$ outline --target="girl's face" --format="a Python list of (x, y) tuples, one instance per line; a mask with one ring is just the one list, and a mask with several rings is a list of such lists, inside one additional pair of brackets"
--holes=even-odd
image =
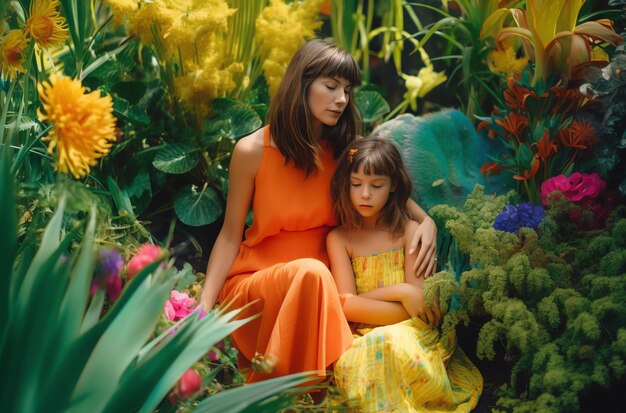
[(351, 173), (350, 178), (350, 197), (352, 204), (356, 210), (363, 218), (365, 223), (375, 224), (377, 218), (387, 201), (392, 190), (391, 185), (391, 178), (387, 175), (365, 174), (363, 164), (361, 164), (356, 172)]
[(314, 121), (319, 125), (335, 126), (347, 105), (349, 99), (349, 95), (352, 85), (346, 80), (342, 78), (318, 77), (309, 85), (307, 102)]

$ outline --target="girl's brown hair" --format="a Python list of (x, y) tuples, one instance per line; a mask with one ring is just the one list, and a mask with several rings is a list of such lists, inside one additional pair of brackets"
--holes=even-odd
[[(268, 113), (268, 120), (271, 134), (277, 147), (285, 157), (287, 162), (293, 161), (295, 166), (305, 171), (307, 175), (316, 170), (320, 164), (319, 158), (320, 144), (314, 140), (312, 130), (312, 117), (307, 102), (308, 88), (317, 77), (343, 78), (355, 86), (360, 85), (360, 72), (358, 66), (352, 56), (344, 50), (319, 39), (315, 39), (307, 42), (295, 53), (290, 62), (276, 94), (273, 98)], [(335, 159), (339, 156), (348, 143), (352, 142), (359, 133), (360, 117), (353, 98), (353, 88), (350, 88), (348, 102), (336, 126), (330, 127), (323, 124), (322, 135), (333, 146)]]
[(331, 182), (331, 190), (334, 211), (340, 223), (347, 228), (358, 229), (361, 225), (361, 216), (352, 204), (350, 197), (350, 174), (357, 172), (363, 164), (363, 173), (390, 176), (392, 191), (378, 218), (378, 224), (385, 226), (395, 237), (402, 236), (406, 223), (410, 217), (407, 206), (407, 202), (412, 190), (412, 183), (403, 161), (400, 153), (394, 143), (384, 138), (370, 137), (350, 143), (341, 156), (339, 163)]

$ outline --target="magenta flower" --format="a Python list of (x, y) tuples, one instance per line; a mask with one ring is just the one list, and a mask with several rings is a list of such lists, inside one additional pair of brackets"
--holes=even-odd
[(542, 203), (547, 206), (547, 199), (548, 195), (555, 191), (559, 191), (569, 200), (573, 202), (578, 202), (586, 198), (595, 198), (606, 188), (606, 183), (601, 179), (597, 173), (590, 174), (575, 172), (569, 178), (563, 175), (559, 175), (542, 182), (541, 189)]
[(193, 298), (190, 297), (186, 294), (175, 290), (171, 290), (170, 298), (165, 304), (164, 309), (164, 313), (165, 317), (172, 321), (177, 321), (187, 316), (192, 312), (196, 302)]
[(142, 270), (143, 268), (157, 259), (162, 255), (163, 251), (159, 246), (152, 244), (143, 244), (137, 251), (135, 255), (131, 258), (127, 265), (126, 272), (129, 280)]

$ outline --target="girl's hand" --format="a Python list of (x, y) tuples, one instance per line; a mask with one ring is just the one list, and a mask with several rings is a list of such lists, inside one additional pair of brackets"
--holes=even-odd
[(400, 285), (403, 287), (403, 293), (400, 302), (411, 317), (417, 317), (426, 323), (432, 326), (437, 326), (441, 315), (440, 311), (437, 306), (428, 307), (425, 302), (423, 291), (419, 288), (413, 285), (406, 283)]
[[(436, 268), (437, 258), (436, 250), (437, 244), (437, 228), (433, 219), (427, 216), (420, 224), (414, 235), (410, 245), (409, 254), (413, 254), (418, 251), (416, 259), (413, 268), (417, 277), (422, 275), (426, 278), (433, 274)], [(420, 244), (422, 245), (418, 250)]]

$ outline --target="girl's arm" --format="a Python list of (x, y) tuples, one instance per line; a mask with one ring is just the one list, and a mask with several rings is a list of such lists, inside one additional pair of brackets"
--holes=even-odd
[(345, 235), (340, 227), (339, 227), (329, 233), (326, 240), (331, 271), (339, 293), (343, 301), (343, 310), (346, 317), (349, 321), (378, 325), (392, 324), (405, 320), (410, 317), (400, 302), (390, 302), (366, 297), (362, 295), (357, 295), (352, 268)]
[(229, 185), (224, 222), (211, 252), (207, 267), (204, 285), (199, 304), (207, 311), (213, 307), (225, 282), (226, 276), (236, 257), (241, 243), (246, 218), (254, 189), (254, 181), (261, 157), (262, 151), (262, 137), (263, 129), (239, 140), (234, 148), (229, 170)]
[(406, 250), (410, 256), (416, 256), (414, 264), (409, 267), (414, 272), (416, 276), (421, 276), (428, 277), (433, 273), (436, 267), (437, 228), (433, 219), (427, 215), (425, 211), (410, 198), (406, 204), (412, 219), (420, 223), (413, 235), (409, 248)]

